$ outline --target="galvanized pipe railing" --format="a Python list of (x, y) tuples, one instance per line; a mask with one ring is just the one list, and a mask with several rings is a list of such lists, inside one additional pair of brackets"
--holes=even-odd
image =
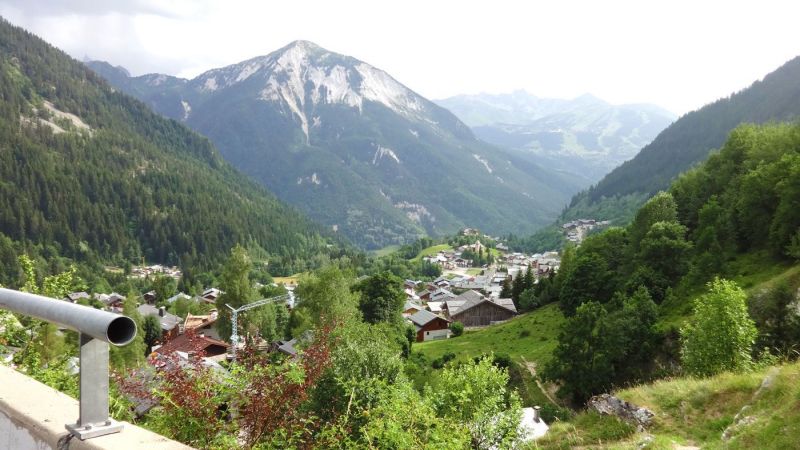
[(76, 424), (66, 424), (66, 428), (73, 435), (83, 440), (121, 431), (123, 426), (109, 417), (109, 344), (120, 346), (130, 343), (136, 335), (136, 325), (133, 320), (125, 316), (38, 295), (0, 288), (0, 308), (50, 322), (80, 332), (80, 406), (79, 417)]

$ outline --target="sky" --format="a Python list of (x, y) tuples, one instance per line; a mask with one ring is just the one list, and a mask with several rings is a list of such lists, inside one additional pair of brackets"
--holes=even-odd
[(475, 1), (424, 0), (387, 1), (365, 0), (279, 1), (209, 0), (0, 0), (0, 14), (12, 23), (24, 27), (80, 60), (85, 58), (103, 60), (125, 67), (134, 75), (156, 72), (191, 78), (207, 70), (269, 53), (297, 39), (310, 40), (331, 51), (351, 55), (388, 72), (394, 78), (430, 100), (461, 94), (504, 93), (522, 89), (541, 97), (572, 98), (588, 92), (614, 104), (654, 103), (680, 115), (746, 87), (800, 53), (800, 2), (767, 0), (751, 1), (671, 0), (667, 1), (565, 0), (559, 1), (509, 0)]

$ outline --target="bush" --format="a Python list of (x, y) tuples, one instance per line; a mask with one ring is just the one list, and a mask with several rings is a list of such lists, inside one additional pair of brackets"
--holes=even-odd
[(735, 282), (717, 278), (709, 284), (708, 292), (695, 301), (694, 314), (690, 322), (681, 329), (681, 357), (684, 369), (692, 375), (708, 376), (725, 371), (741, 372), (752, 368), (751, 351), (757, 335), (756, 327), (747, 310), (745, 293)]
[(573, 411), (568, 408), (561, 407), (548, 402), (540, 405), (540, 416), (547, 424), (551, 424), (556, 421), (566, 421), (571, 419), (574, 415)]
[(451, 324), (450, 329), (454, 337), (458, 337), (462, 335), (464, 331), (464, 325), (460, 322), (453, 322), (455, 323)]
[(432, 363), (432, 367), (435, 369), (439, 369), (443, 368), (446, 363), (455, 359), (455, 354), (451, 352), (447, 352), (449, 353), (445, 353), (442, 357), (435, 359)]
[(499, 353), (494, 355), (492, 363), (495, 367), (502, 368), (508, 369), (512, 364), (511, 357), (507, 354), (503, 353)]

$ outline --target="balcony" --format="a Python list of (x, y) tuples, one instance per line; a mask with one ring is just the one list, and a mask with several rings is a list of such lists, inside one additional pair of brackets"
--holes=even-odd
[(123, 431), (85, 440), (81, 440), (69, 433), (63, 424), (75, 422), (79, 409), (78, 401), (20, 373), (9, 367), (0, 365), (0, 449), (35, 450), (85, 450), (125, 450), (129, 449), (168, 450), (190, 450), (190, 447), (125, 422)]

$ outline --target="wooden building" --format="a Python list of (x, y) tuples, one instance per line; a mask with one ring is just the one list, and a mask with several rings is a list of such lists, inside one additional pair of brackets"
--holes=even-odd
[(450, 321), (444, 318), (438, 316), (426, 310), (422, 310), (411, 315), (408, 319), (415, 327), (417, 334), (416, 341), (421, 342), (431, 340), (449, 338), (450, 332), (449, 327)]
[(475, 291), (467, 291), (454, 299), (445, 302), (445, 306), (446, 316), (453, 322), (460, 322), (466, 327), (486, 326), (491, 324), (508, 320), (515, 316), (517, 312), (513, 302), (507, 301), (510, 299), (503, 299), (493, 300), (485, 297)]

